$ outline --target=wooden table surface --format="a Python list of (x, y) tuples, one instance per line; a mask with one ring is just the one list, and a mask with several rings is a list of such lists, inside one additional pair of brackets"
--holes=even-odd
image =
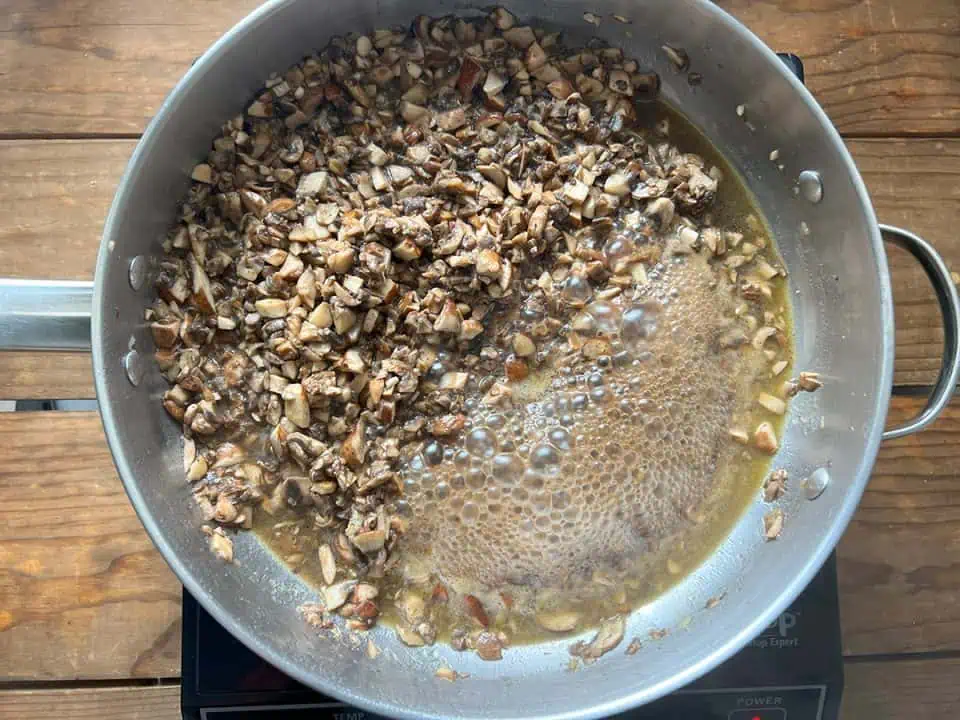
[[(0, 413), (0, 718), (179, 718), (180, 586), (146, 536), (123, 493), (94, 412)], [(155, 108), (197, 55), (258, 3), (254, 0), (6, 0), (0, 25), (0, 275), (19, 277), (89, 279), (92, 273), (102, 222), (125, 162)], [(776, 49), (794, 51), (804, 58), (809, 86), (844, 136), (868, 185), (880, 220), (913, 229), (935, 244), (953, 268), (960, 270), (960, 2), (949, 0), (725, 0), (721, 3)], [(956, 716), (960, 710), (960, 400), (956, 400), (934, 427), (918, 435), (884, 444), (866, 494), (838, 550), (846, 679), (843, 718), (873, 720)], [(937, 369), (942, 337), (934, 296), (917, 268), (898, 251), (890, 251), (897, 320), (896, 386), (891, 421), (917, 412)], [(0, 356), (0, 399), (92, 398), (90, 362), (84, 355), (39, 356), (25, 353)]]

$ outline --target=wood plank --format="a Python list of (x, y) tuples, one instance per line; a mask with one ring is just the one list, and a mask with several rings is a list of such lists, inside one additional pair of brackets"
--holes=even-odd
[[(176, 676), (179, 671), (179, 586), (141, 528), (116, 477), (95, 413), (27, 413), (0, 416), (0, 555), (0, 680), (81, 679)], [(960, 399), (933, 428), (919, 435), (885, 444), (861, 508), (839, 548), (844, 647), (851, 654), (960, 649)], [(895, 399), (891, 419), (900, 420), (920, 409), (921, 398), (902, 397)]]
[(0, 223), (0, 271), (5, 277), (83, 280), (92, 278), (102, 227), (118, 182), (135, 143), (131, 141), (52, 141), (0, 141), (0, 197), (3, 201), (4, 222)]
[[(883, 444), (874, 473), (851, 524), (838, 547), (844, 653), (851, 655), (960, 649), (960, 399), (955, 399), (941, 418), (924, 432)], [(894, 398), (889, 422), (899, 422), (916, 413), (923, 404), (923, 398)]]
[[(5, 222), (0, 225), (0, 266), (4, 277), (47, 279), (92, 279), (103, 224), (116, 186), (135, 143), (131, 141), (0, 141), (0, 193), (5, 209)], [(0, 399), (62, 399), (94, 397), (90, 359), (88, 353), (0, 353)]]
[[(922, 658), (867, 662), (847, 662), (845, 666), (845, 685), (841, 714), (843, 720), (914, 720), (918, 718), (953, 717), (960, 704), (960, 685), (955, 681), (960, 675), (960, 660), (953, 658)], [(75, 720), (179, 720), (179, 685), (120, 687), (72, 689), (0, 690), (0, 720), (46, 720), (51, 717)]]
[(0, 680), (49, 680), (171, 676), (179, 673), (180, 613), (180, 586), (149, 540), (132, 509), (115, 472), (96, 413), (11, 413), (0, 416), (0, 561)]
[(95, 395), (91, 357), (88, 353), (40, 353), (19, 351), (0, 353), (0, 399), (22, 400), (27, 399), (93, 399)]
[(15, 0), (0, 20), (0, 72), (5, 81), (0, 89), (0, 133), (139, 133), (188, 66), (224, 32), (260, 4), (260, 0), (207, 0), (201, 3), (184, 0), (160, 3), (120, 0), (51, 3), (47, 0)]
[[(960, 237), (954, 229), (960, 224), (960, 140), (904, 140), (884, 139), (848, 141), (848, 146), (867, 185), (880, 222), (899, 226), (914, 232), (932, 243), (941, 253), (953, 270), (960, 270)], [(916, 261), (904, 251), (889, 245), (888, 250), (896, 310), (897, 348), (895, 382), (900, 385), (928, 384), (933, 382), (939, 369), (943, 338), (940, 314), (932, 288)]]
[(916, 659), (906, 659), (881, 662), (846, 662), (845, 667), (845, 688), (841, 712), (842, 720), (919, 720), (925, 718), (954, 718), (960, 705), (960, 658), (923, 658)]
[(0, 720), (47, 720), (51, 718), (61, 718), (65, 720), (180, 720), (179, 695), (179, 685), (115, 687), (72, 689), (0, 690)]
[(774, 50), (796, 52), (804, 61), (807, 85), (842, 134), (956, 133), (960, 128), (960, 3), (938, 0), (821, 0), (811, 1), (783, 0), (719, 0), (718, 4), (740, 19)]
[[(119, 0), (51, 4), (48, 0), (16, 0), (0, 20), (0, 74), (5, 81), (0, 89), (0, 133), (138, 133), (191, 62), (219, 36), (258, 4), (258, 0), (209, 0), (201, 4), (185, 0), (154, 3)], [(960, 131), (960, 6), (939, 0), (822, 0), (818, 2), (722, 0), (721, 4), (778, 50), (792, 50), (805, 57), (809, 84), (839, 128), (846, 133), (944, 133)]]

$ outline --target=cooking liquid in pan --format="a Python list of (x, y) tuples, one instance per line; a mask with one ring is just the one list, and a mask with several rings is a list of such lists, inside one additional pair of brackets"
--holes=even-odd
[[(468, 425), (459, 438), (429, 446), (405, 460), (404, 493), (393, 508), (408, 524), (397, 563), (379, 584), (383, 620), (397, 620), (398, 608), (381, 599), (398, 598), (401, 613), (407, 599), (432, 601), (432, 617), (440, 640), (477, 627), (474, 598), (479, 600), (491, 629), (505, 629), (512, 644), (556, 638), (557, 628), (582, 630), (649, 602), (699, 566), (717, 548), (758, 493), (770, 468), (770, 456), (730, 437), (732, 427), (751, 435), (760, 422), (769, 422), (780, 438), (783, 417), (756, 404), (760, 392), (782, 397), (782, 383), (790, 377), (792, 356), (791, 319), (785, 277), (771, 278), (772, 298), (748, 303), (732, 291), (723, 262), (744, 246), (715, 259), (699, 253), (661, 259), (638, 298), (589, 303), (569, 319), (590, 334), (614, 338), (614, 355), (564, 364), (569, 352), (563, 337), (546, 350), (552, 361), (515, 386), (512, 409), (489, 408), (477, 396), (467, 402)], [(659, 102), (639, 106), (641, 129), (668, 122), (668, 142), (722, 170), (723, 178), (709, 214), (713, 227), (740, 233), (773, 266), (782, 268), (770, 231), (750, 193), (720, 153), (681, 114)], [(272, 517), (260, 513), (256, 531), (281, 558), (289, 558), (305, 579), (321, 586), (317, 546), (328, 539), (292, 512)], [(765, 325), (764, 310), (782, 320), (777, 359), (789, 363), (773, 376), (771, 357), (752, 347), (753, 331)], [(496, 319), (497, 327), (523, 332), (537, 316), (519, 304)], [(744, 330), (747, 344), (724, 350), (725, 338)], [(562, 289), (575, 297), (577, 286)]]

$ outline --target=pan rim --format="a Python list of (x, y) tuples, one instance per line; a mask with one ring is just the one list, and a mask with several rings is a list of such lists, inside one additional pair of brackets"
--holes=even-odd
[[(131, 180), (139, 171), (150, 149), (178, 108), (185, 90), (203, 76), (236, 41), (251, 32), (295, 0), (270, 0), (240, 21), (205, 52), (175, 85), (146, 129), (125, 170), (106, 221), (97, 258), (91, 326), (94, 381), (106, 438), (126, 491), (147, 533), (187, 591), (225, 628), (261, 657), (303, 684), (363, 710), (412, 720), (444, 716), (373, 700), (333, 682), (329, 684), (288, 659), (226, 609), (204, 587), (175, 552), (142, 495), (118, 433), (118, 420), (109, 401), (108, 373), (117, 372), (118, 359), (105, 357), (104, 325), (109, 319), (104, 280), (107, 267), (111, 264), (114, 244), (121, 245), (118, 229), (130, 192)], [(535, 704), (528, 705), (528, 717), (555, 720), (601, 717), (619, 713), (652, 701), (690, 683), (731, 657), (773, 621), (804, 589), (829, 556), (847, 526), (861, 498), (877, 454), (883, 428), (879, 419), (885, 417), (890, 400), (894, 356), (892, 294), (885, 252), (876, 217), (861, 176), (835, 128), (807, 88), (795, 78), (768, 47), (732, 16), (706, 0), (689, 0), (703, 13), (710, 16), (729, 32), (737, 34), (791, 86), (812, 113), (843, 164), (869, 222), (870, 238), (880, 274), (879, 286), (883, 327), (891, 330), (883, 333), (873, 417), (878, 418), (865, 438), (865, 448), (856, 477), (839, 506), (828, 533), (821, 537), (812, 555), (767, 608), (683, 670), (652, 685), (610, 701), (566, 712), (539, 715)], [(457, 708), (461, 718), (490, 718), (489, 714), (471, 713), (470, 708)]]

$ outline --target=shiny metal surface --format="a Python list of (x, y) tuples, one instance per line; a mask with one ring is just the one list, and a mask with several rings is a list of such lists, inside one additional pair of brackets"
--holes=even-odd
[[(106, 435), (128, 493), (149, 534), (186, 587), (221, 624), (282, 671), (321, 691), (379, 714), (412, 718), (580, 718), (606, 716), (654, 699), (695, 679), (734, 653), (758, 633), (801, 591), (838, 541), (863, 491), (880, 442), (892, 381), (893, 319), (889, 279), (880, 233), (862, 181), (837, 134), (810, 95), (771, 52), (734, 20), (705, 0), (599, 0), (592, 3), (509, 1), (503, 4), (522, 19), (564, 30), (572, 44), (598, 35), (662, 74), (664, 96), (705, 132), (742, 173), (772, 225), (792, 280), (798, 368), (819, 371), (830, 381), (823, 390), (793, 403), (776, 463), (798, 479), (829, 465), (832, 480), (814, 502), (797, 489), (781, 501), (788, 519), (777, 543), (762, 542), (763, 503), (751, 506), (715, 555), (676, 587), (630, 617), (627, 639), (664, 627), (673, 631), (629, 658), (620, 649), (575, 673), (566, 670), (570, 640), (508, 650), (501, 663), (484, 663), (475, 656), (441, 647), (414, 650), (401, 645), (385, 627), (371, 633), (382, 654), (372, 662), (363, 655), (363, 642), (338, 641), (307, 628), (295, 608), (314, 593), (247, 534), (237, 539), (237, 565), (222, 565), (207, 549), (199, 515), (182, 480), (179, 430), (160, 407), (163, 378), (149, 371), (137, 387), (128, 382), (122, 360), (131, 348), (148, 354), (153, 347), (141, 313), (150, 296), (150, 283), (134, 291), (128, 277), (132, 258), (157, 254), (196, 161), (203, 156), (221, 121), (239, 112), (271, 71), (282, 70), (333, 35), (409, 22), (416, 14), (476, 13), (468, 3), (448, 0), (359, 0), (321, 3), (313, 0), (270, 1), (228, 33), (195, 64), (165, 102), (132, 157), (111, 209), (98, 259), (93, 316), (94, 377)], [(659, 49), (666, 42), (686, 49), (703, 82), (692, 87)], [(815, 206), (795, 193), (795, 179), (804, 168), (818, 171), (826, 191)], [(470, 674), (468, 681), (438, 682), (433, 671), (442, 664)], [(718, 608), (703, 610), (706, 599), (726, 593)], [(603, 19), (598, 27), (583, 21), (586, 9)], [(633, 20), (630, 26), (611, 20), (613, 13)], [(777, 148), (782, 171), (767, 158)]]
[(915, 234), (895, 226), (879, 225), (884, 238), (911, 253), (919, 262), (933, 285), (941, 309), (944, 333), (944, 348), (940, 371), (927, 403), (919, 415), (907, 422), (884, 432), (883, 439), (888, 440), (911, 434), (920, 430), (932, 423), (949, 402), (960, 378), (960, 299), (948, 267), (931, 245)]
[(90, 350), (90, 324), (93, 283), (74, 281), (42, 281), (11, 279), (0, 279), (0, 350)]

